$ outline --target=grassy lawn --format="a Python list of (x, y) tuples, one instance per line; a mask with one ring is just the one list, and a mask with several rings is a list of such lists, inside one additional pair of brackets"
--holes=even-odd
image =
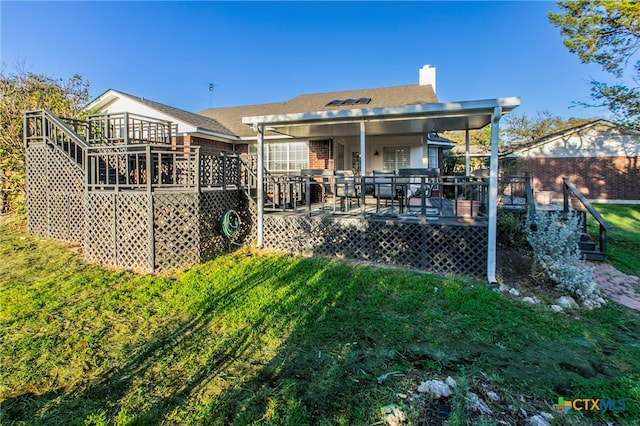
[[(607, 233), (607, 253), (608, 261), (618, 269), (626, 273), (631, 274), (640, 275), (640, 205), (627, 205), (593, 204), (596, 209), (612, 227)], [(589, 214), (589, 232), (594, 240), (598, 242), (599, 234), (599, 227), (596, 221)]]
[(102, 269), (88, 264), (65, 245), (29, 236), (18, 224), (0, 224), (0, 380), (1, 424), (58, 425), (229, 424), (344, 425), (384, 424), (383, 408), (393, 404), (407, 414), (406, 424), (429, 424), (436, 402), (415, 392), (420, 381), (451, 376), (481, 396), (489, 388), (499, 394), (501, 400), (489, 403), (494, 414), (483, 417), (464, 411), (458, 395), (443, 402), (453, 411), (448, 424), (477, 424), (497, 424), (497, 418), (509, 418), (513, 424), (524, 424), (520, 409), (552, 411), (558, 397), (626, 400), (626, 411), (554, 413), (554, 424), (637, 424), (640, 414), (640, 316), (613, 304), (596, 311), (560, 313), (507, 298), (480, 282), (365, 266), (353, 266), (339, 261), (265, 254), (242, 250), (169, 277), (159, 277)]

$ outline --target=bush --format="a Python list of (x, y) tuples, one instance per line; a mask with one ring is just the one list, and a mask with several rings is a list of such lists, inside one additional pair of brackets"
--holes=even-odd
[(515, 210), (499, 209), (497, 219), (497, 240), (502, 246), (520, 248), (527, 245), (526, 242), (526, 235), (525, 231), (527, 211), (525, 210)]
[(536, 231), (531, 230), (529, 218), (527, 218), (525, 231), (527, 240), (532, 246), (534, 254), (534, 265), (540, 268), (551, 281), (555, 282), (559, 290), (568, 292), (584, 301), (591, 299), (599, 295), (597, 286), (593, 280), (593, 268), (588, 267), (581, 258), (578, 244), (580, 237), (580, 218), (576, 215), (565, 215), (561, 213), (540, 214)]

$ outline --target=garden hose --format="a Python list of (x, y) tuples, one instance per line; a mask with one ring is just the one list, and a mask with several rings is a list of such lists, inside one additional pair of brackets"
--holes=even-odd
[(231, 243), (238, 245), (243, 245), (234, 241), (239, 235), (242, 222), (237, 212), (230, 209), (225, 211), (221, 219), (222, 231), (225, 237), (229, 239)]

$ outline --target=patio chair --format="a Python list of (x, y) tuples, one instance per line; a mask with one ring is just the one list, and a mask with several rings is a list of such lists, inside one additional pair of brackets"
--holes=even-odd
[[(353, 171), (349, 170), (339, 170), (335, 172), (335, 198), (340, 200), (340, 207), (344, 212), (346, 202), (348, 202), (349, 209), (354, 199), (357, 203), (357, 206), (360, 207), (360, 196)], [(334, 208), (335, 210), (335, 203)]]
[(409, 181), (408, 187), (405, 193), (407, 197), (406, 202), (407, 208), (411, 210), (411, 207), (422, 207), (422, 200), (425, 199), (425, 206), (430, 206), (431, 204), (427, 199), (433, 196), (433, 191), (437, 191), (439, 188), (438, 180), (440, 173), (440, 168), (407, 168), (405, 169), (399, 169), (399, 176), (405, 176)]
[(394, 171), (374, 170), (373, 172), (374, 180), (373, 178), (374, 186), (374, 195), (376, 198), (376, 212), (379, 213), (380, 209), (380, 200), (385, 200), (385, 207), (389, 206), (387, 201), (391, 200), (393, 207), (393, 201), (397, 200), (400, 208), (400, 212), (402, 212), (404, 204), (404, 183), (397, 180), (396, 176)]
[(301, 172), (301, 176), (306, 182), (306, 196), (307, 206), (310, 207), (311, 197), (311, 186), (316, 185), (320, 188), (321, 196), (322, 209), (323, 211), (327, 196), (331, 191), (332, 180), (334, 176), (334, 170), (318, 169), (303, 169)]

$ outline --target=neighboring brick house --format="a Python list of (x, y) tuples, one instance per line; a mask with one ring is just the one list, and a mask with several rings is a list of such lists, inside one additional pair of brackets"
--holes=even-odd
[(533, 178), (535, 191), (548, 190), (555, 191), (555, 199), (562, 197), (562, 177), (567, 176), (588, 199), (606, 202), (620, 201), (625, 202), (640, 201), (640, 164), (638, 160), (640, 153), (640, 133), (629, 128), (604, 120), (597, 120), (548, 135), (532, 143), (516, 147), (501, 155), (501, 167), (511, 175), (522, 175), (528, 172)]

